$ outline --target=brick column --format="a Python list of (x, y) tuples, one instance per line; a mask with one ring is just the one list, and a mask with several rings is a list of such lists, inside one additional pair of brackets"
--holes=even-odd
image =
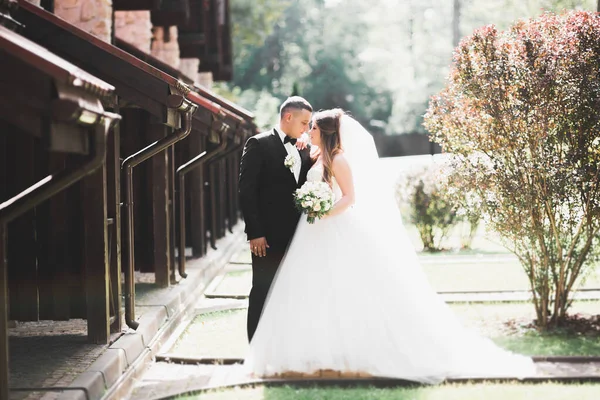
[(198, 76), (198, 69), (200, 61), (199, 59), (191, 58), (180, 59), (180, 71), (190, 78), (196, 83)]
[(54, 6), (56, 15), (85, 31), (97, 37), (106, 42), (110, 42), (112, 25), (112, 0), (55, 0)]
[(199, 74), (198, 72), (198, 77), (196, 83), (209, 89), (211, 89), (213, 85), (213, 81), (214, 83), (212, 72), (200, 72)]
[(146, 53), (150, 53), (152, 37), (152, 27), (150, 11), (117, 11), (115, 14), (115, 36), (133, 45)]
[(153, 38), (151, 48), (151, 54), (162, 61), (174, 68), (179, 69), (180, 61), (180, 54), (178, 42), (178, 31), (177, 26), (170, 26), (166, 32), (164, 27), (153, 27)]

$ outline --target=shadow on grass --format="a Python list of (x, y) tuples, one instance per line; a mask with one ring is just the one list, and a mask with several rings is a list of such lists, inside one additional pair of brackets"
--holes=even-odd
[(460, 400), (482, 399), (491, 400), (509, 399), (514, 400), (528, 400), (541, 398), (547, 400), (555, 400), (569, 398), (576, 398), (580, 400), (596, 400), (600, 385), (594, 384), (577, 385), (550, 383), (533, 384), (505, 383), (501, 384), (484, 382), (472, 384), (449, 384), (429, 386), (390, 388), (379, 388), (370, 386), (346, 388), (326, 387), (304, 387), (300, 388), (296, 386), (241, 388), (209, 392), (177, 397), (180, 400), (190, 400), (194, 399), (217, 400), (231, 399), (242, 400), (353, 400)]
[(513, 336), (493, 338), (494, 342), (500, 346), (514, 352), (532, 356), (600, 356), (600, 335), (577, 336), (558, 332), (554, 333), (547, 333), (543, 334), (530, 332), (523, 336), (517, 337)]

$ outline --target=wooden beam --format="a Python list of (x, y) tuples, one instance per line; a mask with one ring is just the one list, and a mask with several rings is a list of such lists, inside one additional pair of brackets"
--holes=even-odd
[[(64, 302), (68, 302), (70, 312), (69, 319), (79, 318), (84, 319), (87, 317), (86, 286), (85, 221), (85, 212), (83, 204), (85, 196), (84, 178), (65, 189), (67, 196), (67, 212), (65, 216), (68, 225), (67, 232), (67, 245), (65, 249), (68, 261), (65, 265), (66, 279), (68, 291), (67, 293), (62, 294)], [(67, 168), (71, 170), (79, 167), (84, 157), (71, 154), (67, 157)]]
[[(201, 257), (204, 253), (205, 232), (203, 222), (204, 220), (202, 202), (201, 198), (203, 193), (203, 168), (199, 167), (189, 172), (186, 177), (186, 195), (189, 199), (189, 206), (186, 206), (186, 231), (189, 227), (189, 233), (186, 232), (186, 236), (190, 238), (190, 245), (192, 249), (192, 255), (195, 257)], [(206, 149), (205, 141), (205, 137), (201, 136), (199, 132), (192, 132), (189, 138), (190, 155), (190, 159), (195, 157)]]
[(159, 0), (113, 0), (113, 5), (114, 11), (128, 11), (149, 10), (158, 9), (163, 1)]
[[(35, 213), (33, 208), (14, 220), (8, 226), (8, 242), (7, 246), (9, 265), (8, 275), (10, 286), (10, 318), (23, 321), (38, 321), (37, 263), (35, 225)], [(15, 194), (21, 192), (36, 182), (35, 159), (35, 139), (28, 135), (18, 137), (8, 146), (11, 150), (7, 156), (14, 172), (8, 179), (12, 181), (11, 192)]]
[(0, 400), (9, 400), (9, 364), (8, 331), (8, 298), (7, 271), (8, 267), (6, 257), (6, 231), (5, 226), (0, 225)]
[(217, 182), (219, 191), (218, 210), (218, 227), (217, 231), (218, 233), (217, 238), (225, 237), (225, 225), (226, 195), (226, 188), (228, 183), (226, 175), (226, 171), (225, 164), (226, 160), (225, 158), (221, 158), (218, 163), (218, 180)]
[(169, 233), (169, 243), (168, 250), (170, 269), (169, 268), (171, 283), (173, 284), (177, 283), (177, 279), (175, 271), (175, 245), (176, 247), (175, 238), (176, 238), (175, 227), (176, 216), (175, 215), (175, 172), (176, 165), (175, 154), (175, 145), (167, 149), (168, 160), (167, 169), (167, 186), (168, 190), (167, 194), (168, 202), (168, 221), (167, 226)]
[(217, 182), (218, 178), (217, 163), (213, 162), (208, 164), (209, 180), (209, 191), (210, 205), (209, 209), (210, 217), (210, 243), (212, 248), (216, 249), (217, 230), (218, 218), (218, 186)]
[[(151, 202), (150, 226), (150, 230), (152, 238), (152, 263), (155, 276), (156, 285), (160, 287), (165, 287), (169, 286), (169, 279), (171, 266), (170, 253), (170, 242), (171, 242), (169, 225), (170, 221), (168, 202), (168, 149), (147, 160), (149, 167), (149, 171), (147, 183), (150, 194), (149, 198)], [(148, 136), (149, 142), (160, 140), (167, 134), (167, 126), (157, 123), (150, 123), (148, 126)]]
[(88, 342), (96, 344), (108, 344), (110, 335), (109, 286), (109, 279), (107, 216), (107, 174), (106, 163), (100, 169), (83, 179), (84, 229), (85, 296), (87, 308), (86, 313), (88, 332)]
[(167, 122), (167, 114), (166, 99), (170, 92), (170, 87), (177, 87), (177, 79), (151, 66), (118, 48), (97, 38), (86, 32), (24, 0), (19, 0), (19, 7), (14, 13), (13, 17), (24, 25), (20, 34), (80, 67), (89, 73), (108, 82), (117, 89), (119, 95), (152, 113), (163, 122)]
[[(69, 201), (69, 194), (73, 192), (67, 189), (61, 191), (48, 200), (49, 206), (48, 224), (45, 233), (45, 243), (47, 243), (47, 260), (41, 262), (45, 264), (42, 271), (45, 278), (51, 285), (48, 293), (49, 299), (44, 297), (42, 303), (45, 310), (45, 304), (49, 304), (49, 314), (44, 315), (46, 319), (67, 320), (71, 318), (70, 289), (70, 271), (74, 262), (74, 258), (70, 251), (73, 245), (70, 240), (71, 223)], [(67, 156), (62, 154), (50, 154), (50, 170), (54, 172), (68, 168)], [(46, 297), (45, 291), (39, 295)]]
[[(107, 168), (107, 217), (112, 220), (112, 224), (108, 225), (110, 239), (108, 245), (109, 252), (110, 280), (111, 299), (109, 305), (114, 320), (110, 328), (111, 332), (116, 333), (121, 331), (123, 322), (121, 310), (121, 273), (122, 269), (121, 262), (121, 209), (120, 204), (121, 200), (120, 145), (120, 124), (117, 124), (109, 134), (107, 146), (107, 158), (106, 162)], [(118, 109), (113, 111), (118, 113)]]
[[(8, 383), (9, 374), (8, 333), (8, 287), (7, 282), (8, 276), (7, 272), (8, 268), (6, 255), (6, 227), (0, 224), (0, 400), (8, 400), (9, 396)], [(8, 197), (8, 193), (6, 193), (6, 188), (8, 169), (6, 165), (7, 148), (6, 131), (0, 133), (0, 202)]]

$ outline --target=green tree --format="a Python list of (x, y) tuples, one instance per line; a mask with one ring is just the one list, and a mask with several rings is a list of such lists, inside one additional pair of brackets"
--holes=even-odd
[(470, 189), (479, 194), (490, 226), (502, 235), (508, 248), (518, 256), (531, 284), (538, 326), (543, 329), (558, 325), (564, 321), (571, 302), (571, 293), (598, 259), (600, 232), (600, 116), (596, 111), (600, 102), (600, 15), (589, 12), (570, 12), (559, 15), (547, 13), (536, 19), (520, 21), (503, 33), (492, 26), (483, 27), (462, 41), (455, 54), (453, 69), (446, 87), (439, 95), (433, 97), (426, 118), (426, 126), (443, 148), (457, 157), (465, 190)]
[[(356, 118), (367, 124), (372, 120), (388, 120), (391, 110), (391, 94), (384, 85), (375, 84), (367, 75), (359, 55), (367, 44), (362, 38), (369, 28), (362, 18), (369, 5), (357, 0), (338, 2), (315, 0), (290, 0), (272, 28), (259, 45), (248, 44), (243, 51), (236, 51), (234, 80), (228, 87), (238, 102), (255, 111), (258, 105), (243, 103), (266, 93), (281, 101), (301, 87), (303, 97), (307, 98), (317, 109), (339, 107), (349, 110)], [(254, 92), (254, 96), (239, 96), (246, 91)]]

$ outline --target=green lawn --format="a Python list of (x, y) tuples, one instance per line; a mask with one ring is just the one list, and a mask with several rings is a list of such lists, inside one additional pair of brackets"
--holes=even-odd
[[(582, 335), (573, 335), (563, 332), (543, 334), (526, 327), (535, 317), (533, 306), (527, 303), (474, 303), (470, 304), (452, 304), (451, 308), (463, 324), (490, 338), (503, 347), (522, 354), (533, 355), (593, 355), (600, 356), (600, 332), (593, 337)], [(246, 325), (247, 310), (243, 309), (206, 314), (196, 317), (170, 352), (195, 357), (224, 357), (243, 358), (247, 350)], [(576, 301), (571, 312), (586, 315), (596, 315), (600, 309), (600, 301)]]
[[(498, 262), (493, 260), (483, 260), (479, 261), (475, 258), (457, 263), (451, 261), (449, 256), (443, 259), (439, 258), (422, 262), (422, 267), (432, 286), (437, 292), (464, 292), (491, 291), (516, 291), (529, 290), (530, 286), (525, 272), (517, 261)], [(223, 294), (248, 295), (251, 284), (251, 270), (230, 272), (216, 289), (216, 293)], [(585, 282), (582, 288), (591, 288), (600, 289), (600, 274), (595, 273)], [(400, 263), (399, 268), (403, 268)], [(447, 264), (444, 260), (448, 260)]]
[(483, 383), (481, 384), (455, 384), (424, 387), (390, 389), (364, 388), (297, 388), (291, 387), (271, 388), (259, 387), (244, 389), (236, 389), (210, 392), (198, 395), (179, 398), (183, 400), (201, 399), (206, 400), (307, 400), (482, 400), (535, 400), (539, 399), (550, 400), (576, 399), (581, 400), (597, 400), (600, 389), (600, 384), (576, 384), (568, 385), (551, 383), (541, 384), (501, 384)]
[[(481, 291), (530, 290), (529, 282), (526, 274), (522, 267), (517, 261), (499, 262), (488, 262), (475, 260), (458, 263), (445, 263), (441, 260), (434, 262), (422, 262), (422, 267), (434, 289), (439, 292), (454, 291)], [(600, 288), (600, 274), (594, 272), (581, 287), (586, 288)]]

